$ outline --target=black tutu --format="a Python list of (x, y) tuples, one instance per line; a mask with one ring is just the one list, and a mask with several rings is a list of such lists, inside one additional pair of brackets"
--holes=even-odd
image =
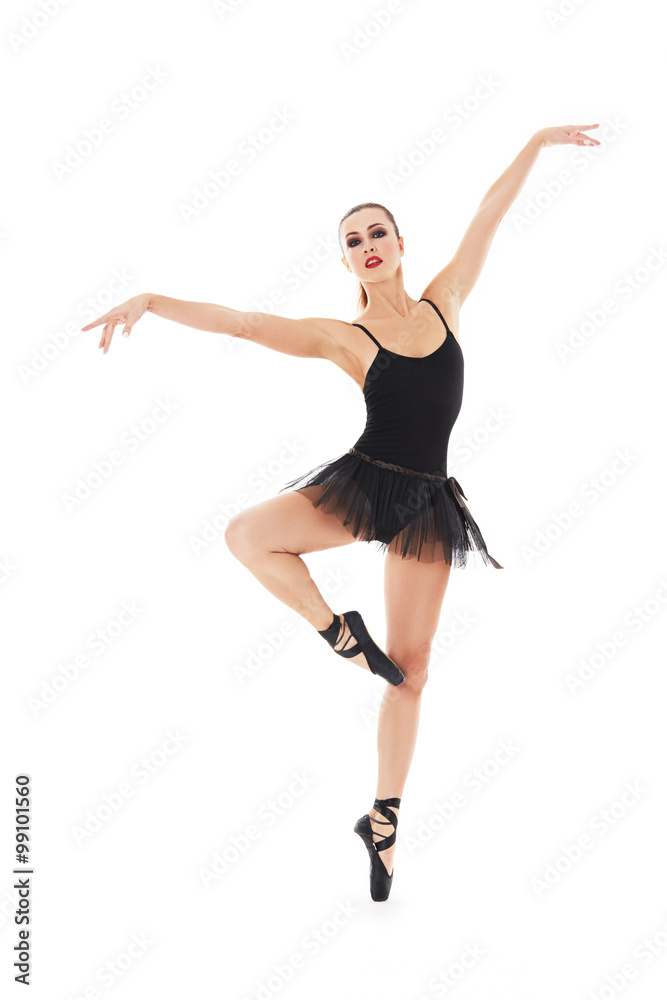
[(464, 501), (465, 495), (455, 477), (420, 472), (374, 459), (353, 448), (333, 461), (325, 462), (282, 487), (280, 491), (310, 487), (320, 487), (306, 492), (314, 506), (337, 516), (357, 540), (376, 543), (381, 552), (395, 552), (405, 558), (414, 557), (427, 563), (443, 559), (454, 567), (465, 567), (470, 553), (478, 552), (486, 565), (503, 568), (488, 552), (483, 536)]

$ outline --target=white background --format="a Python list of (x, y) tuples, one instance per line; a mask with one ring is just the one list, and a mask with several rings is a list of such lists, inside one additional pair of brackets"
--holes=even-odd
[[(13, 778), (32, 775), (32, 996), (52, 1000), (79, 997), (362, 998), (535, 1000), (663, 996), (666, 982), (664, 642), (667, 569), (664, 522), (665, 213), (664, 46), (651, 1), (564, 3), (559, 21), (555, 3), (402, 3), (376, 31), (379, 4), (242, 1), (232, 4), (53, 2), (49, 17), (35, 1), (3, 5), (3, 144), (0, 260), (3, 282), (1, 611), (3, 636), (0, 928), (2, 980), (14, 979)], [(450, 443), (450, 462), (501, 571), (479, 566), (452, 573), (424, 696), (418, 742), (402, 805), (392, 895), (382, 907), (369, 899), (367, 854), (351, 828), (375, 797), (377, 708), (383, 682), (335, 657), (308, 623), (270, 594), (228, 550), (221, 532), (226, 512), (276, 495), (287, 480), (347, 450), (364, 428), (364, 401), (355, 383), (333, 364), (297, 358), (148, 316), (103, 357), (97, 331), (72, 333), (109, 307), (143, 291), (293, 316), (355, 317), (357, 284), (343, 267), (335, 240), (339, 218), (358, 201), (377, 200), (393, 210), (405, 239), (404, 277), (413, 299), (450, 258), (485, 192), (539, 127), (595, 122), (602, 146), (545, 148), (504, 221), (459, 323), (467, 373), (464, 403)], [(381, 556), (372, 546), (358, 543), (305, 557), (312, 574), (337, 612), (358, 607), (380, 643), (385, 630)], [(244, 167), (190, 222), (181, 212), (214, 172), (236, 157)], [(260, 834), (206, 889), (201, 873), (252, 825)], [(293, 116), (251, 162), (238, 154), (243, 142), (268, 127), (276, 108)], [(106, 116), (113, 125), (102, 141), (59, 177), (56, 165)], [(66, 499), (116, 449), (124, 460), (72, 507)], [(152, 71), (162, 80), (121, 117), (118, 103)], [(448, 137), (418, 164), (414, 151), (440, 126)], [(566, 681), (593, 660), (588, 679), (573, 693)], [(467, 801), (445, 822), (441, 811), (458, 791)], [(492, 765), (502, 740), (517, 748), (506, 764)], [(416, 164), (407, 179), (391, 182), (402, 156)], [(554, 521), (578, 501), (581, 515), (560, 529)], [(574, 862), (564, 856), (585, 835), (590, 847)], [(296, 955), (303, 964), (286, 982), (277, 977)], [(466, 972), (457, 962), (468, 947), (480, 956)], [(579, 344), (564, 359), (557, 350), (580, 330)], [(467, 776), (485, 768), (485, 783), (474, 792)], [(284, 804), (275, 823), (262, 818), (277, 799)], [(150, 423), (160, 401), (169, 403), (169, 417)], [(220, 526), (197, 552), (206, 521)], [(109, 640), (100, 653), (90, 643), (99, 628)], [(259, 666), (243, 679), (238, 670), (254, 655)], [(317, 953), (310, 934), (324, 926)]]

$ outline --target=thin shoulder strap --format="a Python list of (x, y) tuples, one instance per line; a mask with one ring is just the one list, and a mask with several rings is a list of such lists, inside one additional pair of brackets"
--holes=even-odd
[(437, 312), (441, 319), (449, 335), (451, 332), (446, 321), (443, 316), (436, 304), (428, 299), (424, 298), (419, 301), (425, 301), (429, 302)]
[(365, 327), (358, 323), (354, 323), (353, 325), (360, 327), (374, 342), (382, 350), (382, 346), (377, 340)]

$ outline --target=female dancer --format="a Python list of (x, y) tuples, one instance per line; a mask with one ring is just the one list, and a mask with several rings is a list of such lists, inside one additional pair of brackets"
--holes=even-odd
[[(344, 267), (360, 281), (360, 317), (364, 325), (325, 318), (292, 319), (150, 294), (137, 295), (81, 329), (105, 324), (99, 346), (107, 353), (116, 324), (123, 323), (125, 337), (146, 311), (198, 329), (241, 337), (286, 354), (330, 360), (348, 374), (363, 392), (367, 407), (367, 425), (352, 449), (282, 487), (289, 492), (259, 503), (233, 517), (224, 532), (229, 549), (273, 595), (304, 617), (337, 653), (388, 681), (379, 716), (377, 796), (371, 809), (354, 826), (370, 855), (370, 888), (373, 901), (387, 900), (391, 888), (398, 810), (416, 742), (422, 692), (427, 678), (430, 654), (452, 565), (465, 567), (468, 553), (477, 551), (487, 565), (503, 568), (489, 553), (480, 530), (466, 506), (461, 486), (447, 472), (447, 446), (462, 401), (463, 357), (458, 336), (458, 312), (478, 278), (498, 225), (519, 193), (542, 147), (558, 144), (600, 145), (582, 132), (598, 125), (544, 128), (536, 133), (485, 195), (452, 260), (432, 278), (418, 302), (405, 293), (402, 270), (403, 241), (391, 211), (373, 201), (354, 206), (342, 219), (338, 229)], [(301, 555), (357, 541), (375, 542), (385, 555), (386, 652), (375, 643), (358, 612), (334, 613), (313, 581)]]

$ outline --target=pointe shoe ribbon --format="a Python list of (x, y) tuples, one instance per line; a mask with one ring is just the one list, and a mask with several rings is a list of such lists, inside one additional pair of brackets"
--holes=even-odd
[[(336, 614), (331, 625), (326, 630), (318, 630), (319, 634), (328, 642), (337, 654), (347, 658), (353, 657), (363, 653), (371, 672), (381, 677), (394, 686), (400, 685), (405, 679), (404, 675), (396, 663), (385, 654), (371, 637), (359, 612), (354, 610), (343, 613), (343, 626), (341, 627)], [(336, 649), (336, 645), (344, 631), (346, 624), (350, 632), (341, 649)], [(352, 646), (348, 646), (351, 638), (357, 641)]]

